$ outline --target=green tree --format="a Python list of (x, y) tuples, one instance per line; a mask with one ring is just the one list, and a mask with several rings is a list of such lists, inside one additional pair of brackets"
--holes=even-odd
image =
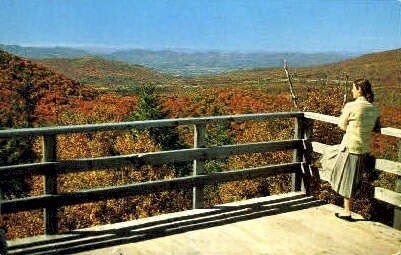
[[(139, 87), (138, 96), (138, 109), (131, 113), (128, 120), (133, 120), (137, 121), (142, 120), (147, 120), (166, 119), (169, 115), (169, 111), (163, 111), (160, 99), (155, 85), (151, 85), (143, 85)], [(179, 133), (175, 127), (156, 127), (146, 129), (145, 132), (149, 132), (150, 135), (155, 142), (160, 145), (162, 150), (174, 150), (181, 149), (186, 147), (180, 138)], [(183, 162), (185, 163), (175, 163), (174, 166), (176, 171), (176, 175), (180, 176), (184, 176), (189, 174), (191, 170), (190, 164)], [(139, 130), (133, 130), (133, 134), (138, 134)]]

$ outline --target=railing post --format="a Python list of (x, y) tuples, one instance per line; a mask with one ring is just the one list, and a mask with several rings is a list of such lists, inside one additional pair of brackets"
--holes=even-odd
[(312, 176), (316, 176), (312, 168), (312, 159), (313, 149), (312, 145), (313, 133), (313, 126), (314, 122), (312, 119), (304, 118), (303, 119), (303, 123), (304, 127), (303, 128), (304, 132), (303, 137), (304, 141), (303, 145), (304, 153), (303, 157), (305, 164), (304, 163), (303, 173), (305, 185), (306, 191), (305, 189), (306, 194), (310, 195), (311, 189), (311, 184)]
[(4, 228), (0, 227), (0, 254), (2, 255), (6, 255), (8, 254), (7, 247), (6, 234)]
[[(56, 135), (43, 135), (43, 142), (42, 147), (43, 155), (42, 162), (51, 162), (57, 160), (56, 149)], [(58, 232), (57, 209), (56, 207), (46, 207), (43, 212), (44, 218), (44, 222), (45, 234), (55, 234)], [(49, 171), (44, 177), (44, 194), (57, 194), (57, 173), (54, 171)]]
[[(4, 229), (3, 225), (1, 225), (0, 226), (0, 254), (5, 255), (7, 254), (7, 245), (5, 229)], [(0, 184), (0, 217), (1, 215), (1, 205), (3, 197), (2, 196), (2, 188)], [(0, 222), (0, 224), (2, 224), (2, 222)]]
[[(396, 207), (394, 210), (393, 226), (396, 230), (397, 229), (401, 230), (401, 208)], [(396, 179), (395, 186), (395, 192), (397, 192), (401, 193), (401, 177), (399, 177)], [(401, 139), (398, 139), (398, 161), (401, 162)]]
[[(292, 186), (291, 184), (292, 191), (299, 191), (303, 190), (302, 180), (301, 173), (299, 170), (298, 172), (292, 173)], [(294, 139), (302, 139), (303, 135), (303, 131), (302, 118), (300, 117), (296, 117), (294, 121)], [(299, 148), (294, 149), (293, 156), (293, 162), (301, 162), (303, 159), (303, 152), (302, 148), (298, 147)]]
[(292, 191), (302, 191), (309, 195), (310, 191), (310, 184), (312, 172), (311, 166), (312, 162), (312, 150), (311, 141), (313, 134), (313, 120), (302, 117), (296, 117), (294, 125), (294, 139), (303, 139), (304, 141), (303, 146), (294, 150), (293, 161), (296, 162), (305, 162), (302, 166), (301, 172), (297, 172), (292, 174)]
[[(203, 124), (199, 125), (194, 125), (194, 148), (201, 148), (205, 146), (205, 142), (206, 126)], [(197, 209), (205, 207), (204, 206), (203, 195), (204, 191), (204, 187), (202, 186), (197, 186), (193, 187), (193, 209)], [(202, 160), (194, 160), (193, 165), (193, 175), (195, 176), (203, 173), (204, 171), (204, 161)]]

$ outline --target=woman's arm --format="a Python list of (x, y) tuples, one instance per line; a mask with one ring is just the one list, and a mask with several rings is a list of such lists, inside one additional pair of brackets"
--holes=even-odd
[(339, 119), (338, 125), (340, 128), (341, 129), (345, 131), (347, 128), (349, 120), (348, 121), (349, 115), (349, 106), (346, 104), (342, 110)]

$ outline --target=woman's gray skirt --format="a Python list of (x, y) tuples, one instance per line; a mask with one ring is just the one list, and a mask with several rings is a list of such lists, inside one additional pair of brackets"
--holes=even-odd
[(341, 149), (340, 145), (336, 145), (326, 150), (320, 159), (322, 166), (322, 172), (325, 176), (325, 179), (328, 180), (331, 185), (332, 189), (342, 196), (346, 198), (353, 197), (360, 187), (361, 182), (362, 174), (365, 169), (367, 160), (369, 154), (357, 154), (351, 153), (345, 148)]

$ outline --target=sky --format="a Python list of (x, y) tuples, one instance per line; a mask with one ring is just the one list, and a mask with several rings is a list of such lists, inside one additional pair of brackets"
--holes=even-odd
[(316, 52), (365, 52), (401, 48), (401, 0), (364, 1), (357, 0), (301, 0), (297, 1), (275, 0), (217, 0), (213, 1), (201, 0), (115, 0), (0, 0), (0, 43), (27, 46), (80, 46), (122, 48), (166, 49), (215, 50), (235, 51)]

